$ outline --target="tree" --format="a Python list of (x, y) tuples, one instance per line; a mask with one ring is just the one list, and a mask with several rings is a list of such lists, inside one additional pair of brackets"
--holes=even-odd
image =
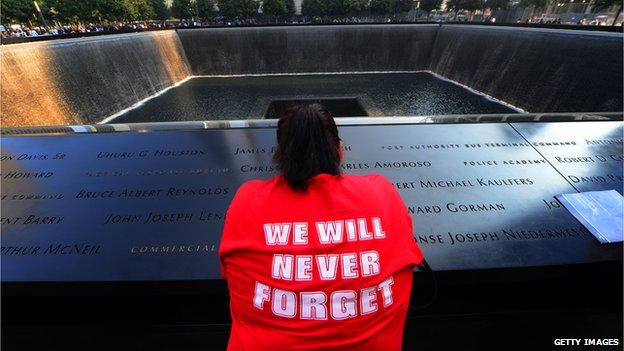
[(164, 0), (151, 0), (151, 5), (153, 9), (154, 15), (153, 19), (162, 20), (166, 20), (169, 16), (169, 10)]
[(447, 3), (447, 8), (452, 9), (457, 13), (457, 12), (461, 10), (472, 11), (483, 8), (483, 4), (482, 0), (449, 0)]
[(427, 12), (431, 12), (432, 10), (436, 10), (440, 8), (442, 4), (442, 0), (421, 0), (420, 3), (420, 9)]
[(294, 15), (295, 13), (295, 7), (294, 0), (285, 0), (287, 9), (288, 15)]
[(257, 14), (258, 10), (258, 3), (253, 0), (220, 0), (218, 4), (221, 14), (226, 17), (231, 18), (237, 18), (242, 19), (249, 18)]
[(152, 5), (151, 0), (136, 0), (133, 7), (131, 12), (133, 20), (150, 20), (155, 18), (155, 11)]
[(194, 17), (196, 8), (192, 5), (191, 0), (172, 0), (171, 13), (174, 18), (181, 19), (190, 19)]
[(372, 13), (379, 14), (389, 14), (406, 12), (410, 11), (413, 7), (413, 0), (371, 0), (370, 5), (370, 9)]
[(393, 13), (398, 13), (409, 12), (413, 7), (413, 1), (411, 0), (394, 0), (392, 8), (393, 8)]
[[(103, 16), (103, 14), (107, 5), (105, 0), (50, 0), (48, 4), (51, 17), (63, 23), (72, 23), (98, 21), (104, 19), (108, 19), (108, 16)], [(122, 12), (120, 11), (115, 11), (115, 13)]]
[(302, 5), (302, 14), (306, 16), (322, 16), (327, 15), (328, 9), (324, 0), (303, 0)]
[(485, 0), (484, 5), (486, 7), (491, 9), (492, 10), (497, 10), (508, 9), (510, 4), (508, 0)]
[(599, 11), (605, 9), (609, 8), (615, 5), (617, 5), (617, 10), (615, 13), (615, 17), (612, 23), (614, 27), (619, 16), (620, 12), (622, 12), (623, 4), (622, 0), (591, 0), (591, 3), (594, 9)]
[(619, 5), (618, 7), (622, 8), (622, 1), (620, 0), (591, 0), (592, 7), (596, 10), (600, 10), (607, 9), (613, 6), (614, 5)]
[(263, 14), (267, 16), (275, 16), (275, 17), (287, 15), (289, 11), (287, 7), (287, 0), (264, 0), (262, 6)]
[(393, 8), (393, 1), (391, 0), (371, 0), (370, 5), (370, 9), (372, 13), (377, 14), (388, 14), (392, 12)]
[(327, 4), (327, 15), (334, 16), (343, 16), (347, 13), (344, 1), (342, 0), (325, 0)]
[(32, 17), (36, 10), (35, 10), (33, 2), (29, 0), (2, 0), (0, 3), (0, 23), (7, 24), (16, 23), (23, 23), (28, 21)]
[(532, 6), (536, 8), (544, 8), (548, 6), (549, 0), (520, 0), (519, 2), (519, 6), (522, 7), (530, 7)]
[(344, 4), (345, 10), (348, 13), (360, 13), (368, 9), (368, 0), (344, 0)]
[(214, 17), (215, 13), (214, 7), (215, 3), (211, 0), (196, 0), (196, 12), (199, 17), (203, 19), (206, 19)]

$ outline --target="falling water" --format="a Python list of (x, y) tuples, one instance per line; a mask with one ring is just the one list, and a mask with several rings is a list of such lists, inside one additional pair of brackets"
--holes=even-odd
[(0, 69), (2, 106), (1, 116), (3, 127), (66, 124), (77, 124), (94, 123), (186, 78), (191, 73), (176, 31), (153, 32), (19, 44), (1, 47), (2, 65)]

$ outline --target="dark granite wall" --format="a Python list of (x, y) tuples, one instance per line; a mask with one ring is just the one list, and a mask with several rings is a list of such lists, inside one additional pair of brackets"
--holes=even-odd
[(554, 29), (460, 25), (360, 25), (356, 26), (319, 26), (199, 29), (177, 30), (194, 75), (306, 72), (393, 71), (412, 70), (429, 70), (531, 112), (571, 112), (622, 111), (622, 48), (622, 34)]
[(197, 29), (177, 30), (194, 75), (312, 72), (392, 71), (428, 69), (429, 57), (439, 25), (356, 25), (354, 26), (315, 26)]
[(623, 43), (621, 33), (612, 33), (530, 28), (479, 26), (443, 25), (439, 30), (431, 56), (430, 69), (440, 75), (468, 86), (531, 112), (571, 112), (622, 111)]

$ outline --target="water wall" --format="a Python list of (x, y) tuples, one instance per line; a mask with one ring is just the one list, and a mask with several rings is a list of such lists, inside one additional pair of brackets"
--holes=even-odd
[(428, 70), (531, 112), (589, 112), (622, 111), (623, 42), (621, 33), (609, 33), (535, 28), (434, 24), (412, 25), (387, 24), (383, 25), (364, 25), (292, 26), (237, 28), (203, 28), (39, 42), (2, 46), (1, 87), (2, 106), (1, 117), (3, 127), (95, 123), (191, 75), (206, 75), (315, 72), (408, 71)]
[(590, 32), (586, 31), (530, 28), (456, 25), (441, 25), (430, 58), (430, 69), (440, 75), (468, 86), (531, 112), (567, 112), (622, 111), (623, 42), (621, 33)]
[(107, 116), (123, 109), (187, 77), (190, 73), (189, 66), (182, 51), (180, 41), (175, 31), (127, 34), (101, 37), (47, 41), (2, 46), (0, 50), (2, 57), (2, 66), (0, 70), (2, 107), (1, 118), (3, 127), (66, 124), (85, 124), (98, 122)]
[(428, 69), (429, 57), (439, 25), (370, 25), (336, 26), (326, 26), (228, 28), (177, 30), (194, 75), (302, 72), (338, 72), (423, 70)]

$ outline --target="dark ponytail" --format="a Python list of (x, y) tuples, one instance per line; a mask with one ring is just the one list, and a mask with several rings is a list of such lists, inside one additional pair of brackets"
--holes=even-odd
[(321, 105), (317, 103), (295, 105), (286, 110), (278, 122), (277, 135), (278, 148), (274, 156), (274, 160), (288, 184), (295, 190), (303, 191), (307, 190), (307, 183), (310, 178), (320, 173), (326, 173), (334, 175), (340, 174), (340, 159), (338, 150), (340, 141), (336, 124), (330, 113)]

